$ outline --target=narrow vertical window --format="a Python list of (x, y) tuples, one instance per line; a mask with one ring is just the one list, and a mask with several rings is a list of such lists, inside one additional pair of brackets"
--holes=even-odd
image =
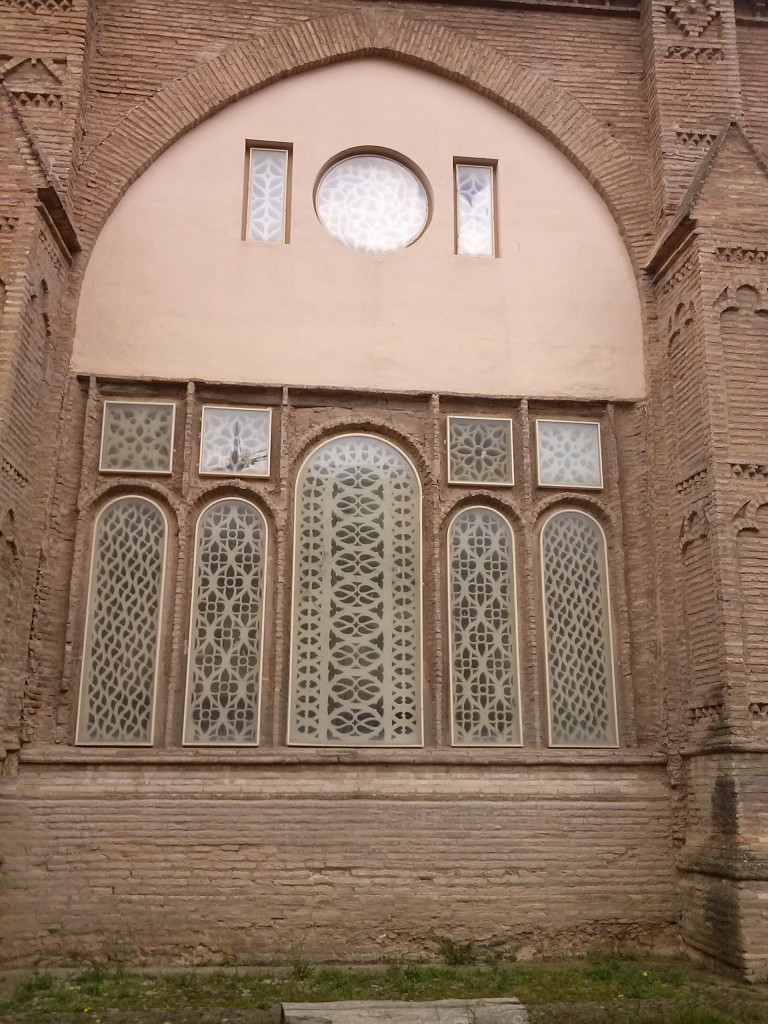
[(455, 168), (456, 248), (456, 252), (461, 255), (488, 256), (495, 256), (495, 205), (494, 186), (495, 168), (492, 164), (464, 163), (456, 161)]
[(153, 502), (137, 495), (113, 500), (99, 515), (95, 529), (83, 660), (81, 694), (77, 742), (84, 744), (130, 744), (149, 745), (152, 741), (154, 700), (158, 663), (166, 539), (166, 521), (161, 509)]
[(453, 712), (453, 742), (457, 745), (520, 745), (521, 735), (517, 639), (514, 541), (510, 526), (504, 517), (492, 509), (478, 506), (465, 509), (453, 519), (448, 532), (449, 564), (451, 676)]
[(184, 737), (185, 744), (258, 744), (264, 617), (264, 587), (267, 545), (267, 525), (261, 512), (249, 502), (238, 499), (224, 499), (215, 502), (202, 512), (197, 526)]
[(554, 746), (614, 746), (618, 745), (606, 551), (603, 531), (591, 516), (574, 509), (554, 513), (545, 523), (541, 535), (544, 610), (545, 614), (547, 676), (549, 695), (550, 744)]
[(264, 148), (253, 146), (248, 149), (248, 196), (246, 226), (246, 238), (250, 240), (282, 243), (287, 241), (287, 221), (289, 154), (289, 148)]
[(303, 464), (297, 483), (289, 742), (295, 744), (415, 746), (421, 744), (421, 488), (415, 469), (402, 452), (381, 438), (365, 435), (345, 435), (323, 443)]

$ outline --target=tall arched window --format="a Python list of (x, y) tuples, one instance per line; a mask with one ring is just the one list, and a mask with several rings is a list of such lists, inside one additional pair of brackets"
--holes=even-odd
[(617, 732), (613, 659), (605, 539), (602, 529), (592, 517), (580, 511), (570, 509), (554, 513), (545, 521), (541, 534), (543, 593), (545, 619), (547, 676), (549, 695), (550, 744), (554, 746), (617, 746)]
[(304, 463), (297, 480), (294, 570), (289, 743), (300, 744), (413, 746), (422, 743), (421, 658), (420, 484), (414, 467), (398, 448), (379, 437), (357, 434), (336, 437), (320, 445)]
[(197, 525), (188, 668), (184, 740), (187, 744), (258, 744), (260, 691), (265, 600), (264, 589), (267, 547), (267, 525), (262, 513), (248, 501), (227, 497), (212, 503), (202, 512)]
[(488, 507), (477, 506), (464, 509), (455, 516), (448, 531), (450, 608), (449, 612), (453, 722), (453, 743), (459, 745), (520, 745), (521, 733), (517, 639), (514, 540), (509, 523), (502, 515)]
[(113, 500), (99, 514), (95, 527), (83, 661), (77, 742), (85, 744), (152, 744), (155, 690), (158, 662), (167, 528), (164, 514), (152, 500), (134, 495)]

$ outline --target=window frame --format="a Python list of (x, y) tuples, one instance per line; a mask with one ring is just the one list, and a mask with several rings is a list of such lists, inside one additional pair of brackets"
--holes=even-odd
[[(189, 598), (189, 625), (187, 633), (186, 661), (182, 715), (182, 735), (181, 746), (192, 749), (199, 748), (209, 749), (256, 748), (261, 745), (261, 714), (263, 702), (266, 635), (266, 612), (269, 589), (269, 570), (270, 536), (269, 521), (263, 510), (254, 501), (240, 493), (215, 497), (204, 505), (195, 520), (192, 536), (194, 550)], [(197, 595), (197, 573), (199, 561), (199, 529), (202, 518), (215, 505), (230, 501), (240, 501), (254, 508), (263, 522), (264, 530), (262, 586), (260, 621), (260, 636), (258, 674), (258, 698), (256, 704), (255, 741), (231, 741), (225, 742), (197, 741), (188, 739), (188, 731), (193, 651), (193, 637), (196, 619)]]
[[(414, 462), (400, 444), (384, 435), (365, 430), (348, 430), (321, 438), (306, 453), (297, 467), (294, 482), (292, 512), (293, 522), (290, 573), (290, 598), (288, 638), (289, 647), (288, 668), (288, 696), (285, 728), (286, 746), (291, 747), (373, 751), (380, 750), (412, 750), (425, 748), (425, 667), (424, 560), (425, 554), (424, 531), (424, 489), (420, 474)], [(418, 595), (418, 644), (417, 649), (418, 683), (416, 689), (418, 713), (418, 742), (336, 743), (327, 741), (309, 742), (292, 738), (294, 695), (295, 625), (296, 604), (298, 597), (297, 575), (299, 543), (299, 489), (307, 463), (325, 445), (347, 437), (369, 438), (387, 444), (400, 454), (410, 466), (416, 482), (418, 503), (415, 534), (418, 538), (418, 558), (416, 562), (416, 591)]]
[[(498, 158), (460, 157), (454, 156), (452, 181), (453, 189), (454, 224), (454, 255), (464, 257), (484, 259), (496, 259), (500, 254), (498, 186)], [(460, 221), (459, 198), (460, 193), (458, 175), (459, 167), (486, 167), (490, 170), (491, 184), (491, 244), (492, 250), (490, 254), (476, 254), (462, 252), (460, 246)]]
[[(103, 399), (102, 406), (102, 420), (99, 445), (99, 454), (98, 473), (127, 476), (144, 475), (169, 477), (173, 475), (173, 469), (176, 435), (177, 401), (163, 401), (151, 399)], [(164, 406), (172, 408), (170, 441), (169, 446), (169, 466), (167, 470), (125, 468), (111, 468), (103, 466), (104, 454), (104, 443), (107, 421), (107, 408), (112, 405), (147, 405)]]
[[(515, 486), (515, 473), (514, 422), (512, 417), (491, 416), (483, 414), (472, 415), (466, 414), (446, 414), (446, 446), (447, 462), (446, 479), (449, 486), (468, 487), (479, 489), (492, 488), (511, 488)], [(483, 420), (508, 423), (509, 431), (510, 480), (506, 482), (492, 481), (465, 481), (455, 480), (452, 475), (451, 460), (451, 424), (452, 420)]]
[[(490, 505), (478, 502), (461, 506), (452, 513), (448, 520), (445, 536), (448, 638), (450, 721), (450, 746), (464, 749), (519, 749), (525, 746), (522, 695), (519, 598), (517, 575), (517, 547), (514, 528), (507, 515)], [(511, 575), (512, 581), (511, 600), (514, 613), (515, 679), (520, 738), (518, 742), (463, 742), (456, 739), (455, 680), (453, 649), (454, 636), (452, 588), (453, 578), (451, 552), (451, 533), (456, 520), (464, 513), (474, 509), (492, 512), (502, 520), (509, 531), (511, 542)]]
[[(263, 141), (247, 139), (244, 144), (246, 152), (243, 215), (243, 220), (241, 236), (244, 242), (278, 246), (290, 244), (290, 236), (292, 197), (293, 159), (293, 144), (286, 142)], [(252, 166), (253, 152), (277, 152), (286, 154), (284, 179), (283, 222), (282, 238), (278, 240), (250, 238)]]
[[(254, 480), (264, 481), (271, 477), (272, 469), (273, 410), (271, 406), (252, 406), (230, 405), (211, 403), (203, 403), (201, 409), (198, 443), (200, 448), (197, 463), (198, 476), (202, 478), (212, 478)], [(265, 473), (239, 473), (224, 471), (202, 469), (204, 451), (206, 411), (209, 409), (244, 412), (267, 412), (268, 419), (267, 469)]]
[[(170, 526), (170, 520), (165, 510), (158, 501), (144, 493), (132, 491), (115, 495), (102, 505), (93, 519), (88, 580), (85, 602), (85, 621), (81, 630), (82, 644), (80, 655), (79, 688), (75, 720), (75, 746), (88, 747), (152, 748), (155, 744), (155, 735), (160, 669), (163, 653), (162, 648), (164, 637), (163, 625), (166, 614), (166, 591)], [(99, 537), (99, 526), (107, 510), (113, 505), (131, 499), (139, 499), (153, 505), (161, 514), (164, 530), (161, 557), (161, 575), (158, 598), (156, 654), (153, 675), (149, 730), (149, 739), (140, 741), (91, 740), (81, 738), (84, 716), (87, 712), (88, 705), (85, 686), (86, 654), (90, 646), (90, 629), (92, 621), (92, 596), (95, 577), (97, 545)]]
[[(542, 654), (544, 659), (546, 691), (547, 723), (547, 746), (552, 749), (577, 749), (600, 750), (620, 749), (621, 744), (617, 682), (617, 654), (615, 650), (608, 539), (605, 530), (595, 515), (578, 506), (569, 504), (556, 506), (545, 514), (538, 525), (539, 573), (541, 596), (543, 640)], [(547, 611), (544, 540), (546, 526), (556, 517), (564, 513), (576, 513), (584, 516), (597, 526), (601, 536), (603, 547), (604, 579), (604, 601), (609, 664), (611, 675), (610, 686), (613, 714), (613, 743), (554, 743), (552, 733), (552, 694), (549, 652), (549, 625)]]
[[(546, 417), (536, 417), (535, 421), (536, 431), (536, 486), (542, 489), (553, 490), (603, 491), (605, 487), (605, 479), (603, 463), (602, 440), (602, 422), (598, 420), (590, 420), (578, 418)], [(564, 424), (579, 424), (597, 426), (597, 448), (600, 476), (600, 484), (577, 484), (541, 483), (540, 441), (539, 426), (540, 422)]]

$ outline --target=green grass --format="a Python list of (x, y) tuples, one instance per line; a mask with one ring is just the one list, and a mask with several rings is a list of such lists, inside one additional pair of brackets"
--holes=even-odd
[(516, 995), (528, 1006), (532, 1024), (768, 1024), (768, 988), (724, 979), (680, 961), (637, 959), (625, 956), (595, 956), (563, 963), (514, 963), (495, 956), (480, 964), (473, 947), (450, 944), (442, 946), (443, 963), (394, 962), (385, 970), (321, 967), (296, 960), (284, 971), (230, 971), (141, 974), (96, 963), (65, 976), (32, 972), (6, 988), (0, 999), (0, 1022), (14, 1024), (78, 1021), (107, 1024), (153, 1024), (167, 1020), (202, 1024), (227, 1018), (235, 1024), (250, 1019), (254, 1011), (274, 1007), (282, 1002), (369, 999), (427, 1000), (445, 998), (474, 998)]

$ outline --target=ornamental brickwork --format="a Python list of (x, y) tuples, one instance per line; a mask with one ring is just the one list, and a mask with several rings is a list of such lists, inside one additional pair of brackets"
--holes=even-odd
[[(178, 0), (0, 0), (0, 842), (4, 867), (0, 956), (7, 965), (66, 963), (84, 955), (150, 963), (266, 962), (291, 956), (356, 961), (437, 950), (441, 936), (528, 956), (630, 946), (684, 948), (753, 979), (768, 979), (768, 817), (768, 127), (768, 10), (762, 0), (512, 0), (485, 2), (406, 0)], [(300, 72), (367, 56), (409, 64), (463, 85), (527, 122), (566, 155), (604, 199), (628, 248), (642, 307), (647, 395), (641, 402), (412, 393), (188, 380), (130, 380), (73, 374), (70, 363), (83, 275), (100, 232), (127, 189), (173, 142), (235, 101)], [(412, 749), (327, 749), (287, 746), (296, 479), (303, 461), (325, 439), (351, 432), (375, 434), (405, 451), (422, 484), (424, 746)], [(130, 493), (168, 516), (168, 553), (153, 746), (134, 749), (80, 746), (76, 736), (92, 532), (105, 505)], [(268, 532), (260, 671), (262, 744), (254, 749), (193, 749), (182, 744), (196, 522), (211, 501), (240, 497)], [(618, 747), (576, 749), (549, 746), (540, 546), (542, 522), (560, 506), (587, 513), (607, 540)], [(508, 730), (523, 745), (479, 750), (451, 745), (451, 654), (447, 541), (456, 514), (479, 505), (503, 516), (515, 538), (519, 720)], [(98, 473), (104, 404), (109, 399), (176, 403), (172, 469), (165, 478)], [(200, 477), (198, 424), (205, 404), (271, 409), (271, 477), (233, 480)], [(603, 489), (541, 489), (536, 478), (535, 421), (574, 415), (601, 424)], [(447, 417), (493, 417), (513, 424), (514, 493), (448, 482)], [(613, 737), (613, 713), (606, 696), (604, 731)]]

